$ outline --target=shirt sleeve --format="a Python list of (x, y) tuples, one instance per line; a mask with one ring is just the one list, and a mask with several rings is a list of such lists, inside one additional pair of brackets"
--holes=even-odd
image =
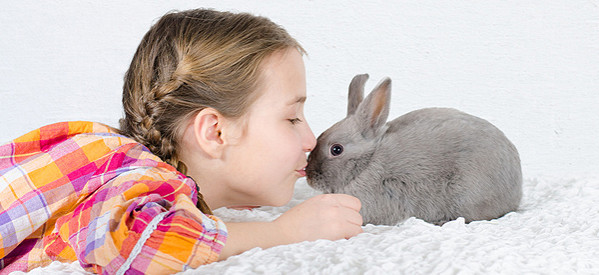
[(170, 274), (216, 261), (225, 242), (227, 234), (225, 224), (215, 216), (206, 215), (198, 209), (193, 198), (198, 197), (194, 182), (163, 162), (145, 159), (141, 161), (139, 153), (129, 151), (124, 154), (129, 157), (109, 161), (116, 172), (99, 174), (90, 181), (110, 178), (71, 212), (57, 220), (53, 248), (47, 251), (60, 251), (60, 244), (71, 247), (83, 267), (91, 271), (108, 274), (122, 274), (126, 271), (135, 273)]

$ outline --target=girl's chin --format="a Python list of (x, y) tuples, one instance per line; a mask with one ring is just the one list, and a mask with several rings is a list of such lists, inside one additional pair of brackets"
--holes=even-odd
[[(297, 180), (297, 178), (289, 178), (278, 186), (271, 186), (270, 185), (271, 189), (267, 191), (265, 187), (261, 190), (254, 189), (251, 194), (246, 194), (244, 201), (237, 201), (240, 203), (235, 205), (229, 206), (227, 208), (243, 210), (246, 209), (252, 209), (263, 206), (267, 206), (278, 207), (283, 206), (290, 202), (293, 196), (294, 192), (295, 183)], [(273, 187), (279, 187), (277, 188), (271, 188)]]
[(290, 191), (283, 191), (275, 195), (278, 197), (272, 199), (269, 204), (270, 206), (279, 207), (283, 206), (290, 202), (291, 199), (293, 195), (293, 189)]

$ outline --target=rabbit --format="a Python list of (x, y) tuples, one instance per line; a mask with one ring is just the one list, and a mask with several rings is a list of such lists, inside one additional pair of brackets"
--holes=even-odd
[(306, 169), (307, 181), (310, 186), (325, 193), (343, 193), (357, 197), (362, 203), (361, 213), (364, 224), (395, 225), (412, 216), (437, 225), (462, 217), (467, 221), (495, 219), (518, 208), (522, 195), (522, 175), (519, 155), (516, 148), (499, 129), (485, 120), (451, 108), (428, 108), (412, 111), (386, 123), (389, 111), (392, 79), (384, 78), (363, 101), (363, 93), (367, 74), (354, 76), (349, 88), (347, 116), (322, 133), (317, 139), (317, 144), (309, 155)]

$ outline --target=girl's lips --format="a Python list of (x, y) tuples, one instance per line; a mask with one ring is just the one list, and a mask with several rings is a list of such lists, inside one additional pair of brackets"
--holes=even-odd
[(306, 175), (306, 173), (305, 168), (303, 169), (297, 170), (295, 171), (299, 173), (301, 177), (305, 177)]
[(300, 177), (304, 177), (306, 176), (306, 172), (305, 170), (307, 166), (306, 164), (305, 166), (298, 170), (295, 171), (300, 174)]

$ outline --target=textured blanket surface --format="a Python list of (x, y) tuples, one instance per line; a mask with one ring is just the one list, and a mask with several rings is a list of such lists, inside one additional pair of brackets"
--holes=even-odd
[[(182, 274), (248, 274), (257, 273), (280, 274), (484, 274), (488, 273), (501, 274), (599, 274), (599, 179), (593, 178), (569, 179), (535, 178), (524, 181), (524, 196), (519, 210), (498, 219), (489, 221), (477, 221), (465, 225), (463, 218), (436, 226), (415, 218), (408, 219), (395, 226), (364, 226), (364, 233), (348, 240), (331, 241), (323, 240), (293, 244), (264, 249), (255, 248), (225, 261), (218, 262), (187, 271)], [(311, 189), (303, 180), (298, 182), (293, 200), (286, 207), (264, 207), (252, 210), (217, 209), (215, 214), (227, 221), (266, 221), (274, 219), (289, 208), (318, 193)], [(86, 274), (76, 263), (64, 264), (56, 262), (49, 266), (32, 270), (31, 274)]]

